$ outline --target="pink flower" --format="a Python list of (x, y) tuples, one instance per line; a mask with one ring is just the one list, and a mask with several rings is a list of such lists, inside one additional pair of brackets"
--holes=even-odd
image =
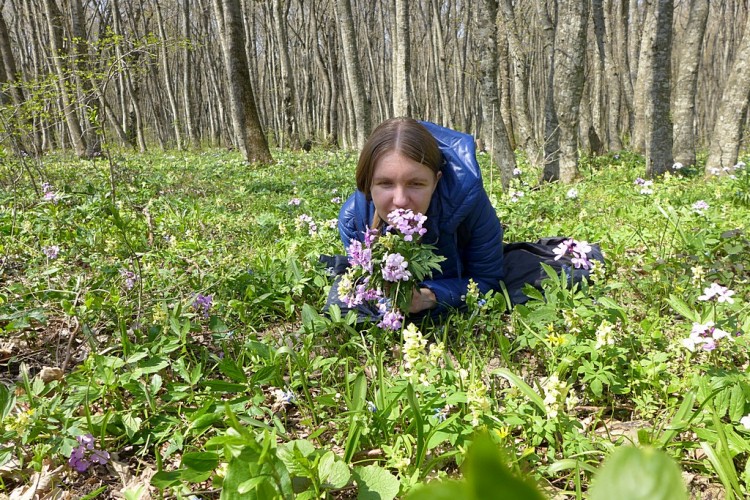
[(735, 294), (735, 292), (731, 290), (716, 283), (712, 283), (710, 287), (704, 288), (704, 294), (698, 297), (698, 300), (705, 301), (711, 300), (712, 298), (716, 297), (718, 302), (734, 303), (734, 300), (731, 296)]
[(403, 280), (406, 281), (411, 277), (411, 273), (407, 270), (408, 266), (408, 263), (401, 254), (397, 253), (392, 254), (386, 254), (385, 260), (385, 264), (382, 269), (382, 276), (386, 281), (395, 282)]

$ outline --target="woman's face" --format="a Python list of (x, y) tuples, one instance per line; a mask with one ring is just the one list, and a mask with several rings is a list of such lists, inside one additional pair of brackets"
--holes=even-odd
[(403, 156), (400, 152), (393, 151), (382, 157), (375, 166), (371, 187), (371, 197), (381, 220), (388, 221), (387, 215), (395, 209), (410, 209), (416, 213), (426, 214), (430, 201), (441, 175), (440, 171), (436, 174), (427, 166)]

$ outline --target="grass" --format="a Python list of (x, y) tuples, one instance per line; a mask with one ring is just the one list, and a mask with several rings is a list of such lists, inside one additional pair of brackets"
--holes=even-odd
[[(748, 372), (748, 238), (750, 177), (744, 169), (706, 181), (698, 171), (681, 171), (655, 181), (648, 195), (636, 181), (645, 169), (641, 157), (626, 152), (582, 160), (581, 180), (573, 186), (537, 182), (538, 172), (520, 162), (522, 172), (507, 194), (489, 182), (487, 156), (481, 156), (487, 189), (506, 230), (505, 241), (532, 241), (544, 236), (566, 236), (599, 244), (607, 256), (607, 271), (572, 289), (553, 274), (533, 300), (508, 312), (501, 294), (467, 298), (468, 312), (452, 315), (441, 325), (421, 324), (408, 336), (385, 332), (370, 324), (358, 325), (353, 317), (320, 314), (331, 281), (317, 256), (344, 252), (333, 224), (342, 201), (354, 191), (354, 153), (321, 150), (304, 153), (276, 152), (276, 164), (265, 169), (247, 167), (233, 152), (121, 155), (89, 162), (51, 155), (25, 167), (6, 157), (0, 194), (0, 359), (4, 383), (0, 389), (0, 476), (4, 491), (24, 493), (45, 479), (45, 490), (137, 498), (146, 490), (169, 497), (350, 497), (376, 491), (384, 498), (418, 493), (420, 483), (457, 476), (477, 429), (485, 429), (513, 475), (532, 478), (545, 493), (584, 497), (600, 463), (617, 445), (632, 442), (665, 450), (692, 479), (688, 486), (694, 494), (715, 487), (739, 498), (748, 494), (750, 379)], [(75, 471), (77, 453), (90, 462), (89, 433), (93, 449), (109, 453), (106, 462)], [(731, 302), (704, 292), (713, 282), (732, 291)], [(693, 330), (699, 342), (692, 352), (683, 345)], [(707, 338), (717, 337), (714, 350), (705, 350)]]

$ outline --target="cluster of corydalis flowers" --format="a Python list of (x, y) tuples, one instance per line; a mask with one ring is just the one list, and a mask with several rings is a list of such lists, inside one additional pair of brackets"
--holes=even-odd
[(379, 327), (392, 330), (400, 330), (404, 318), (403, 311), (408, 310), (411, 301), (413, 289), (424, 279), (430, 277), (433, 271), (439, 269), (439, 264), (444, 258), (436, 255), (432, 246), (421, 243), (419, 239), (428, 231), (424, 226), (427, 219), (425, 215), (408, 210), (398, 209), (388, 214), (388, 224), (384, 233), (376, 229), (369, 228), (364, 232), (363, 241), (353, 240), (347, 250), (350, 267), (339, 282), (339, 299), (351, 309), (366, 303), (376, 303), (380, 318)]
[(68, 461), (69, 466), (73, 468), (80, 473), (87, 471), (92, 464), (99, 464), (104, 465), (110, 460), (110, 455), (106, 450), (95, 449), (95, 438), (90, 434), (75, 437), (80, 445), (73, 449)]
[[(724, 319), (717, 319), (717, 308), (718, 304), (722, 304), (730, 305), (735, 303), (733, 296), (736, 292), (714, 282), (710, 286), (703, 288), (703, 294), (697, 297), (698, 301), (707, 303), (709, 315), (703, 314), (703, 322), (694, 321), (692, 327), (689, 337), (682, 340), (682, 345), (692, 352), (699, 348), (705, 351), (712, 351), (717, 349), (723, 343), (733, 340), (733, 334), (722, 329), (710, 319), (715, 319), (723, 324), (731, 325), (733, 323)], [(740, 335), (742, 331), (737, 331), (735, 335)]]
[(572, 265), (576, 268), (581, 268), (589, 271), (593, 267), (593, 263), (588, 259), (588, 255), (592, 248), (586, 241), (577, 241), (571, 238), (564, 241), (557, 246), (553, 251), (555, 255), (554, 260), (558, 260), (566, 256), (570, 256)]

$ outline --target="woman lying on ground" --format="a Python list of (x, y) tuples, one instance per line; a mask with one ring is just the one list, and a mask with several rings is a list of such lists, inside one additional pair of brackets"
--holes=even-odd
[[(502, 227), (484, 189), (475, 154), (474, 140), (471, 136), (425, 122), (419, 122), (410, 118), (393, 118), (382, 123), (372, 133), (361, 152), (356, 171), (357, 190), (344, 204), (340, 211), (338, 227), (345, 249), (355, 240), (363, 241), (367, 228), (381, 228), (388, 223), (387, 215), (398, 208), (426, 215), (425, 232), (420, 241), (435, 247), (435, 253), (445, 259), (440, 265), (441, 269), (414, 289), (409, 311), (411, 315), (437, 315), (450, 309), (462, 307), (470, 279), (476, 283), (481, 294), (491, 290), (499, 290), (504, 277)], [(344, 312), (348, 309), (337, 298), (337, 286), (334, 282), (327, 306), (336, 302)]]

